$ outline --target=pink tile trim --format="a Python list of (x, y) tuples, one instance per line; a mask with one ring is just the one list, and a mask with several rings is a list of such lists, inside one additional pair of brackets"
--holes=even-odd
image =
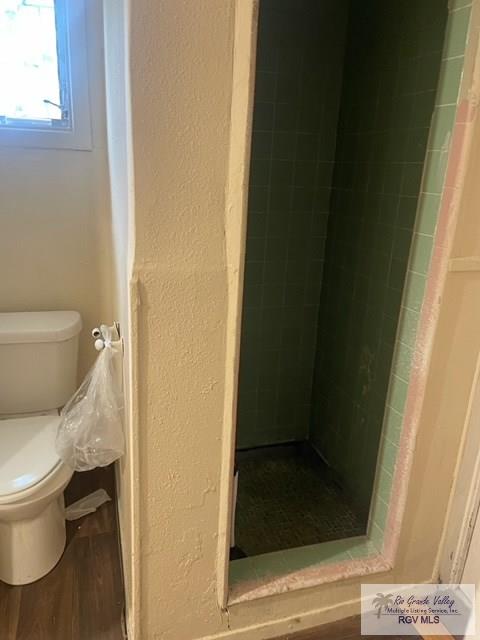
[(402, 521), (407, 497), (408, 485), (420, 416), (422, 408), (433, 341), (440, 308), (440, 298), (446, 276), (450, 251), (454, 233), (463, 177), (463, 170), (468, 149), (468, 138), (469, 128), (465, 121), (472, 122), (476, 109), (469, 101), (463, 100), (458, 107), (449, 153), (445, 184), (442, 194), (434, 247), (419, 324), (417, 331), (415, 353), (410, 376), (410, 380), (392, 488), (392, 495), (385, 533), (383, 552), (384, 561), (393, 566), (399, 542)]
[(354, 577), (389, 571), (391, 568), (380, 555), (375, 555), (363, 559), (347, 560), (336, 563), (314, 566), (282, 576), (269, 579), (263, 578), (242, 582), (231, 588), (229, 599), (229, 605), (237, 604), (241, 602), (283, 593), (302, 588), (306, 588)]

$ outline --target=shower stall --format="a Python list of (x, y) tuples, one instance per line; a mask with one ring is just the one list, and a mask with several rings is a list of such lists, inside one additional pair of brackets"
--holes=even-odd
[[(238, 391), (236, 464), (239, 474), (236, 513), (236, 558), (366, 534), (396, 334), (416, 217), (430, 126), (434, 107), (448, 13), (447, 0), (418, 0), (396, 4), (379, 0), (260, 0), (253, 116)], [(425, 250), (425, 270), (431, 255)]]

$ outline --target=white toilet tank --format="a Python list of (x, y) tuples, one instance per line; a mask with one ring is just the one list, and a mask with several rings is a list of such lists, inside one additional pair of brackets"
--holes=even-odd
[(80, 314), (75, 311), (49, 311), (41, 312), (0, 313), (0, 415), (7, 415), (45, 411), (62, 407), (77, 388), (77, 370), (78, 336), (82, 327)]

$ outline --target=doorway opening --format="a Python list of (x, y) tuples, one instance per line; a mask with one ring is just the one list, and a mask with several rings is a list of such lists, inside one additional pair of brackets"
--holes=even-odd
[[(393, 4), (372, 0), (360, 4), (346, 0), (260, 0), (240, 353), (236, 441), (237, 494), (233, 559), (367, 535), (376, 471), (401, 309), (418, 319), (423, 290), (415, 301), (404, 301), (404, 288), (416, 226), (416, 217), (432, 116), (434, 112), (448, 12), (447, 0)], [(398, 414), (393, 420), (400, 429), (409, 373), (402, 377), (402, 366), (410, 366), (411, 346), (396, 356), (397, 385), (390, 409)], [(420, 277), (428, 272), (432, 241), (416, 237), (415, 253)]]

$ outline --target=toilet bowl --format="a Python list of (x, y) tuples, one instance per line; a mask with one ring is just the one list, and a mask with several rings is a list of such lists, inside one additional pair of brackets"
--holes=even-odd
[[(66, 539), (63, 492), (74, 472), (62, 463), (55, 449), (55, 438), (60, 418), (57, 411), (75, 391), (77, 343), (81, 326), (80, 317), (76, 312), (0, 313), (0, 580), (12, 585), (22, 585), (35, 581), (47, 574), (59, 561), (64, 551)], [(41, 413), (26, 415), (21, 410)]]
[(60, 461), (54, 447), (55, 435), (59, 420), (58, 416), (25, 417), (0, 421), (0, 580), (12, 585), (26, 584), (42, 577), (56, 565), (65, 547), (65, 532), (63, 491), (71, 478), (73, 472)]

